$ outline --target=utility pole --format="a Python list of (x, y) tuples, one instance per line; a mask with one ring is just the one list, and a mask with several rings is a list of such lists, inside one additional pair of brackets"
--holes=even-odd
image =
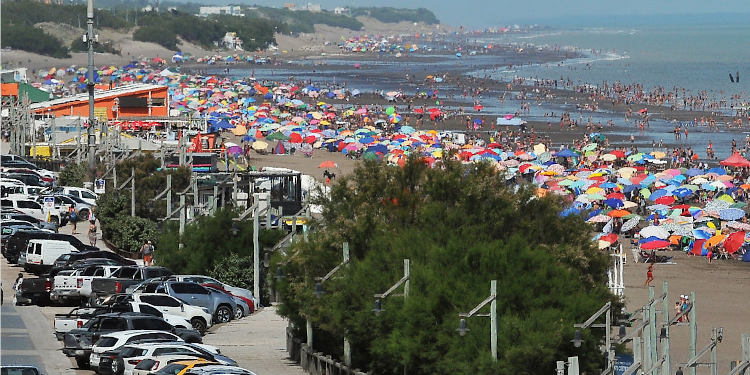
[(135, 201), (136, 203), (135, 196), (135, 169), (133, 166), (131, 169), (131, 216), (133, 217), (137, 216), (135, 214)]
[(94, 131), (96, 121), (94, 113), (94, 91), (95, 87), (94, 76), (94, 46), (95, 38), (93, 30), (94, 16), (94, 11), (93, 0), (88, 0), (87, 13), (87, 33), (85, 37), (85, 41), (88, 46), (88, 83), (87, 85), (89, 93), (89, 119), (88, 136), (89, 168), (92, 177), (94, 176), (95, 166), (96, 143), (96, 139)]
[[(691, 292), (690, 297), (690, 302), (692, 305), (688, 314), (689, 320), (690, 339), (689, 344), (689, 353), (690, 358), (696, 357), (697, 335), (696, 308), (695, 292)], [(696, 367), (687, 367), (689, 375), (696, 375)]]

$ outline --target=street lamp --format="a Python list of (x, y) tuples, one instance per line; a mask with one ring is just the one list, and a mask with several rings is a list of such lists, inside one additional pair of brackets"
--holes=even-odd
[(372, 311), (378, 315), (384, 310), (380, 307), (382, 306), (381, 300), (386, 298), (392, 293), (399, 287), (403, 284), (404, 286), (404, 292), (403, 294), (404, 298), (408, 297), (409, 291), (410, 269), (410, 259), (403, 259), (404, 267), (404, 276), (385, 292), (381, 294), (374, 294), (374, 298), (376, 298), (375, 307)]
[(582, 340), (582, 332), (578, 329), (577, 328), (574, 335), (574, 339), (571, 340), (571, 342), (575, 345), (573, 346), (577, 348), (581, 347), (582, 344), (584, 340)]
[[(605, 374), (614, 372), (614, 353), (612, 349), (611, 331), (610, 333), (612, 316), (611, 311), (612, 302), (608, 302), (583, 323), (579, 324), (574, 324), (576, 331), (574, 335), (574, 339), (570, 341), (574, 344), (574, 347), (579, 348), (583, 342), (582, 337), (581, 329), (585, 329), (590, 327), (597, 328), (605, 328), (605, 347), (607, 358), (607, 368), (601, 373)], [(606, 322), (603, 324), (593, 324), (599, 317), (606, 313)], [(624, 327), (621, 327), (619, 333), (622, 334)]]
[[(464, 336), (469, 331), (467, 324), (466, 319), (475, 315), (480, 316), (489, 316), (491, 321), (491, 352), (493, 360), (496, 361), (498, 357), (497, 352), (497, 280), (491, 280), (490, 296), (488, 297), (468, 313), (459, 313), (459, 326), (457, 330), (460, 336)], [(488, 304), (490, 304), (490, 314), (477, 314), (478, 311)]]

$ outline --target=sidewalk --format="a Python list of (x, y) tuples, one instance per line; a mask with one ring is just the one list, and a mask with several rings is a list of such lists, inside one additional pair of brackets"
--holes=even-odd
[(216, 328), (212, 327), (204, 338), (204, 343), (218, 347), (224, 355), (236, 360), (239, 366), (252, 371), (258, 375), (302, 375), (306, 374), (299, 365), (289, 360), (286, 350), (286, 334), (287, 320), (276, 314), (276, 306), (266, 307), (255, 313), (238, 321), (234, 321)]

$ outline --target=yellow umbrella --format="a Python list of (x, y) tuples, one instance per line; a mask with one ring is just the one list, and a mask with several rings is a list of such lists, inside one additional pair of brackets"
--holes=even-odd
[(604, 191), (602, 188), (598, 187), (591, 187), (584, 193), (589, 194), (595, 194), (600, 193)]
[(653, 151), (655, 152), (651, 152), (651, 155), (658, 159), (664, 158), (667, 155), (663, 152), (659, 151)]
[(264, 150), (268, 147), (268, 143), (261, 141), (256, 141), (252, 144), (252, 148), (258, 151), (260, 151)]
[(247, 133), (247, 130), (245, 126), (243, 125), (236, 125), (234, 129), (232, 130), (233, 134), (238, 136), (243, 135)]
[(731, 204), (735, 203), (734, 199), (730, 196), (727, 194), (723, 194), (716, 199), (721, 200), (722, 200)]
[(723, 241), (725, 237), (724, 235), (718, 234), (717, 234), (708, 239), (705, 244), (708, 247), (712, 247), (717, 245)]
[(544, 153), (546, 151), (546, 147), (545, 145), (540, 143), (541, 144), (536, 144), (533, 149), (535, 154), (539, 155), (540, 154)]

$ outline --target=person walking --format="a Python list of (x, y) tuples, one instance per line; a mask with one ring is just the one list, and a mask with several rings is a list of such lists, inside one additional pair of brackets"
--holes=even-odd
[(647, 277), (644, 286), (650, 286), (650, 283), (654, 280), (653, 271), (654, 263), (650, 263), (647, 272)]
[(69, 220), (71, 224), (72, 228), (72, 233), (70, 234), (77, 234), (77, 228), (78, 214), (76, 210), (73, 206), (70, 206), (69, 211)]
[(150, 240), (144, 243), (140, 250), (144, 263), (145, 266), (151, 266), (152, 262), (152, 256), (154, 249), (154, 248)]
[(97, 238), (97, 230), (96, 221), (94, 220), (89, 220), (90, 224), (88, 230), (88, 235), (89, 241), (91, 246), (96, 246)]

